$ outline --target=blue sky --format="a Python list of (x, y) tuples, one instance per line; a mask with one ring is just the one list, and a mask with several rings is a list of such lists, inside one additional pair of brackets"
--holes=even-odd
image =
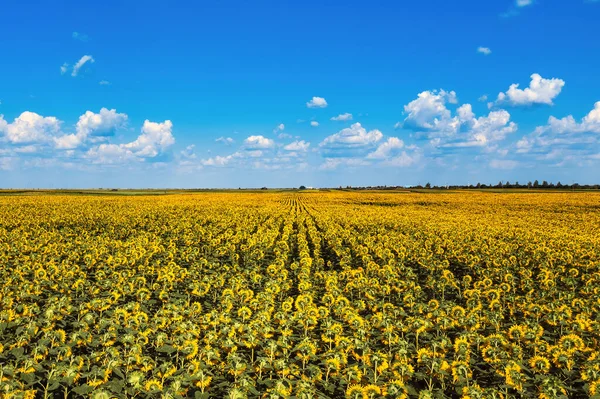
[(174, 1), (56, 1), (4, 0), (0, 30), (0, 187), (213, 187), (387, 185), (494, 183), (503, 180), (596, 183), (600, 180), (600, 47), (598, 32), (600, 1), (583, 0), (407, 1)]

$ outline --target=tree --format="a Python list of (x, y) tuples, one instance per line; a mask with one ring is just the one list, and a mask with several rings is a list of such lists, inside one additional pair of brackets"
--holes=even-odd
[(307, 188), (303, 185), (302, 184), (299, 188), (299, 190), (304, 190)]
[(431, 188), (431, 184), (429, 182), (427, 183), (426, 183), (425, 187), (426, 189), (430, 189)]
[(539, 183), (538, 180), (535, 180), (533, 184), (534, 189), (535, 188), (538, 188), (539, 187)]

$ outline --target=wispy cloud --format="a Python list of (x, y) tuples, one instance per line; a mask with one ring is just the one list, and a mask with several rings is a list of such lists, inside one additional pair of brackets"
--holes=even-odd
[(86, 34), (84, 34), (76, 31), (72, 33), (72, 37), (75, 41), (76, 40), (83, 42), (87, 42), (89, 40), (89, 36)]
[[(90, 55), (83, 55), (77, 62), (73, 67), (72, 71), (71, 76), (76, 77), (79, 73), (82, 67), (87, 63), (93, 63), (95, 62), (94, 58)], [(61, 73), (63, 73), (64, 75), (63, 69), (66, 65), (65, 63), (61, 69)]]
[(230, 145), (234, 143), (235, 141), (233, 138), (229, 137), (219, 137), (214, 141), (222, 143), (226, 145)]
[(353, 115), (350, 113), (344, 113), (337, 116), (331, 118), (332, 121), (349, 121), (353, 119)]

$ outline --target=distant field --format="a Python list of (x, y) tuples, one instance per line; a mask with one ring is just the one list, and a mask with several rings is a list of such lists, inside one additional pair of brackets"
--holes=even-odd
[(203, 192), (156, 190), (71, 190), (40, 192), (4, 190), (0, 196), (0, 397), (91, 397), (98, 399), (141, 397), (250, 398), (596, 398), (600, 378), (600, 193), (465, 192), (349, 191), (244, 191)]

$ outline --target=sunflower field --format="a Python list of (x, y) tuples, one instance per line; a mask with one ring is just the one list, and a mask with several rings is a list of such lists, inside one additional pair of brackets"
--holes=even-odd
[(388, 398), (600, 398), (600, 195), (596, 193), (435, 193), (333, 192), (200, 193), (154, 196), (0, 195), (0, 398), (351, 398), (355, 399)]

